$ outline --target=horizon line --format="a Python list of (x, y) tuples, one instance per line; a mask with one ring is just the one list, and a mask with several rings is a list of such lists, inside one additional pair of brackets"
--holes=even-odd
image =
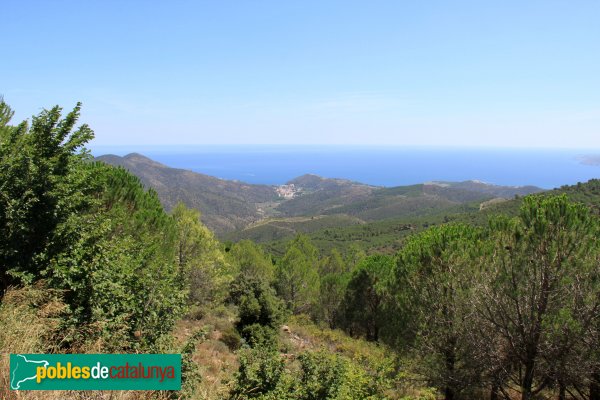
[(219, 144), (213, 143), (209, 144), (193, 143), (159, 144), (99, 144), (89, 143), (85, 146), (90, 149), (97, 148), (186, 148), (194, 147), (195, 148), (203, 147), (208, 148), (238, 148), (242, 147), (263, 148), (269, 147), (272, 148), (367, 148), (390, 149), (409, 148), (413, 149), (417, 148), (422, 149), (471, 149), (494, 150), (564, 150), (594, 152), (600, 151), (600, 146), (595, 148), (585, 147), (529, 146), (518, 146), (470, 145), (434, 145), (430, 144), (426, 145), (408, 144), (327, 144), (309, 143), (297, 144), (263, 143), (254, 143), (250, 144), (244, 143), (239, 143)]

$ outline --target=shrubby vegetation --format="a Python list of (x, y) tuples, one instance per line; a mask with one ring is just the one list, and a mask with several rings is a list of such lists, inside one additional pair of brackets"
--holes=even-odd
[[(434, 387), (447, 399), (480, 397), (529, 399), (556, 392), (560, 397), (597, 398), (598, 388), (597, 328), (600, 315), (598, 221), (592, 208), (569, 201), (565, 195), (555, 196), (532, 196), (524, 197), (518, 217), (492, 217), (487, 228), (454, 223), (435, 226), (409, 238), (395, 257), (379, 255), (365, 258), (349, 270), (339, 261), (343, 258), (334, 252), (321, 258), (319, 272), (319, 302), (304, 301), (302, 307), (289, 306), (290, 313), (309, 313), (315, 322), (342, 329), (350, 335), (392, 346), (400, 356), (399, 371), (421, 382), (424, 387)], [(311, 279), (297, 278), (297, 282), (305, 282), (313, 279), (315, 269), (307, 259), (314, 259), (315, 250), (307, 245), (307, 237), (300, 237), (288, 244), (288, 249), (278, 265), (279, 293), (285, 299), (298, 299), (290, 295), (289, 259), (300, 267), (294, 273), (311, 275)], [(303, 254), (297, 248), (299, 242), (308, 250)], [(305, 299), (315, 299), (315, 293)]]
[(285, 302), (288, 308), (295, 313), (308, 313), (313, 311), (315, 307), (315, 303), (318, 297), (320, 284), (318, 262), (318, 251), (312, 244), (306, 236), (300, 235), (289, 243), (285, 254), (280, 261), (277, 270), (276, 286), (278, 293)]
[(177, 261), (181, 283), (189, 291), (188, 302), (193, 305), (204, 308), (223, 303), (227, 295), (234, 273), (234, 267), (227, 261), (219, 243), (215, 238), (213, 233), (200, 222), (200, 214), (197, 210), (189, 209), (182, 203), (178, 203), (172, 211), (171, 215), (175, 222), (176, 228), (176, 237), (175, 244)]
[(353, 336), (364, 337), (368, 340), (379, 341), (381, 330), (387, 325), (386, 320), (386, 283), (393, 267), (393, 258), (385, 255), (375, 255), (363, 259), (355, 268), (346, 284), (343, 298), (338, 305), (337, 325)]
[(243, 350), (240, 359), (240, 370), (237, 376), (236, 385), (232, 392), (231, 399), (284, 399), (305, 400), (328, 399), (374, 399), (381, 398), (376, 381), (373, 376), (368, 376), (364, 369), (343, 357), (323, 351), (305, 352), (299, 354), (297, 360), (287, 365), (278, 353), (260, 348)]
[(410, 323), (403, 325), (411, 331), (394, 343), (414, 354), (412, 369), (445, 394), (445, 398), (472, 397), (484, 386), (489, 388), (491, 398), (510, 397), (519, 392), (522, 399), (530, 399), (539, 394), (557, 391), (562, 399), (568, 391), (582, 398), (597, 398), (597, 360), (590, 345), (590, 339), (598, 336), (594, 329), (599, 313), (598, 222), (588, 207), (569, 202), (564, 195), (551, 197), (534, 196), (525, 198), (519, 216), (515, 218), (499, 217), (492, 220), (487, 230), (474, 229), (463, 225), (449, 225), (431, 229), (412, 238), (399, 253), (393, 283), (397, 296), (391, 300), (398, 308), (397, 316)]
[[(85, 124), (74, 130), (79, 114), (79, 106), (61, 119), (61, 109), (56, 107), (33, 118), (30, 128), (25, 122), (13, 128), (3, 118), (1, 170), (3, 186), (1, 227), (3, 231), (2, 252), (2, 280), (5, 287), (43, 282), (50, 288), (60, 290), (69, 310), (64, 319), (64, 329), (71, 329), (72, 334), (61, 345), (71, 349), (95, 345), (110, 351), (152, 349), (164, 335), (169, 334), (177, 317), (182, 313), (185, 303), (183, 278), (173, 262), (177, 228), (172, 217), (165, 213), (155, 193), (144, 189), (138, 179), (124, 170), (93, 162), (82, 146), (94, 135)], [(4, 116), (10, 117), (6, 103), (1, 103)]]
[[(94, 135), (87, 125), (77, 126), (80, 105), (63, 117), (59, 107), (43, 111), (29, 122), (11, 126), (12, 110), (2, 101), (0, 105), (0, 345), (2, 352), (138, 352), (167, 351), (184, 353), (185, 377), (184, 398), (334, 399), (397, 398), (412, 399), (522, 399), (547, 398), (600, 400), (600, 238), (598, 180), (546, 194), (529, 196), (471, 213), (412, 218), (411, 223), (392, 221), (328, 232), (328, 246), (316, 246), (309, 236), (301, 235), (287, 241), (280, 251), (271, 252), (249, 240), (224, 245), (202, 224), (200, 213), (179, 203), (167, 214), (155, 192), (147, 189), (125, 169), (94, 162), (84, 146)], [(162, 398), (173, 394), (149, 393), (147, 397)], [(394, 246), (380, 247), (395, 236)], [(335, 235), (344, 243), (336, 248)]]

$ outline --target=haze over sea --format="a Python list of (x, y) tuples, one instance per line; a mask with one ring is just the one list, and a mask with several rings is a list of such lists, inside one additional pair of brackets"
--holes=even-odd
[(324, 146), (267, 146), (263, 145), (243, 146), (195, 146), (126, 146), (112, 147), (100, 146), (92, 147), (92, 155), (112, 154), (121, 155), (136, 152), (171, 167), (191, 170), (225, 179), (237, 180), (250, 183), (279, 185), (301, 175), (309, 173), (331, 178), (342, 178), (379, 186), (397, 186), (433, 181), (453, 181), (478, 180), (493, 184), (514, 186), (533, 185), (548, 189), (600, 177), (600, 167), (597, 163), (583, 162), (583, 158), (600, 155), (600, 150), (580, 149), (557, 150), (552, 149), (445, 148), (423, 147)]

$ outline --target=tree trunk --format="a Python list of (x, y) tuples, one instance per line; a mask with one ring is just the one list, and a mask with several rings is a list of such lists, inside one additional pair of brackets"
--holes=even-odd
[(521, 400), (532, 400), (532, 389), (534, 374), (534, 364), (535, 366), (534, 358), (529, 358), (525, 364), (525, 370), (521, 386), (522, 386), (522, 393)]
[(561, 382), (559, 382), (559, 395), (558, 400), (566, 400), (566, 389), (565, 385)]
[(492, 384), (490, 395), (490, 400), (499, 400), (499, 389), (498, 385), (494, 384)]
[[(456, 341), (453, 337), (452, 339), (450, 339), (448, 347), (445, 352), (445, 361), (446, 371), (449, 376), (453, 375), (455, 367), (456, 357), (454, 347)], [(446, 385), (444, 392), (445, 400), (454, 400), (455, 394), (454, 388), (448, 385)]]
[(590, 393), (589, 396), (589, 400), (600, 400), (600, 372), (596, 371), (591, 375), (591, 377), (589, 389)]

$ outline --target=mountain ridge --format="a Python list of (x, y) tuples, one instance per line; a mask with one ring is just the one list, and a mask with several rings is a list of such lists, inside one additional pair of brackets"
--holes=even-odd
[(131, 153), (123, 157), (112, 155), (98, 156), (95, 160), (126, 168), (140, 179), (145, 186), (153, 188), (157, 193), (166, 210), (171, 210), (180, 200), (188, 206), (202, 211), (202, 220), (218, 234), (241, 228), (264, 217), (264, 213), (258, 204), (268, 203), (277, 199), (277, 195), (273, 187), (265, 185), (255, 185), (225, 180), (187, 170), (168, 167), (138, 153)]
[(203, 222), (221, 236), (255, 226), (262, 227), (261, 221), (269, 225), (269, 218), (279, 218), (279, 227), (283, 223), (281, 219), (303, 217), (319, 217), (318, 222), (333, 226), (341, 224), (427, 214), (469, 203), (480, 203), (498, 198), (509, 199), (513, 197), (543, 191), (535, 186), (512, 187), (495, 185), (473, 180), (460, 182), (433, 181), (414, 185), (387, 187), (375, 186), (341, 178), (327, 178), (312, 174), (305, 174), (290, 180), (283, 185), (271, 185), (251, 184), (236, 180), (227, 180), (188, 170), (169, 167), (138, 153), (131, 153), (124, 156), (109, 154), (98, 156), (95, 160), (122, 167), (139, 177), (144, 185), (155, 190), (167, 210), (173, 208), (177, 202), (183, 201), (187, 206), (201, 210)]

